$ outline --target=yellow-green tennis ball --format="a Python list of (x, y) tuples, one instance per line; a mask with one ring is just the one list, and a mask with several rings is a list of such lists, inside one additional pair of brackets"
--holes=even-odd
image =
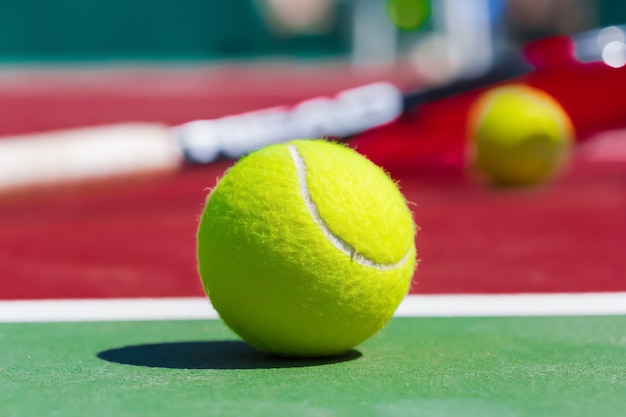
[(545, 182), (557, 174), (565, 165), (569, 158), (574, 139), (574, 130), (569, 117), (557, 101), (547, 94), (537, 89), (523, 85), (511, 85), (493, 89), (480, 96), (470, 109), (470, 137), (474, 142), (474, 163), (477, 169), (486, 175), (488, 179), (496, 185), (509, 186), (528, 186)]
[(421, 28), (429, 20), (431, 13), (431, 7), (430, 0), (387, 0), (387, 14), (390, 21), (397, 27), (404, 30), (411, 31)]
[(404, 198), (396, 185), (383, 170), (350, 148), (322, 140), (299, 140), (270, 146), (249, 154), (230, 168), (208, 197), (200, 222), (197, 238), (197, 253), (200, 275), (207, 295), (225, 323), (251, 345), (262, 351), (288, 356), (323, 356), (340, 354), (356, 346), (380, 330), (390, 318), (407, 292), (416, 265), (414, 239), (416, 228)]

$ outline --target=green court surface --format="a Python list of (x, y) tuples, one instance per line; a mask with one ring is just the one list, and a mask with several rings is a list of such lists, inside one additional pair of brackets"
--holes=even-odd
[(602, 316), (594, 317), (400, 318), (394, 318), (384, 331), (341, 358), (296, 361), (259, 354), (240, 341), (218, 320), (69, 323), (0, 323), (0, 416), (183, 416), (187, 415), (222, 416), (541, 416), (624, 416), (626, 412), (626, 316)]

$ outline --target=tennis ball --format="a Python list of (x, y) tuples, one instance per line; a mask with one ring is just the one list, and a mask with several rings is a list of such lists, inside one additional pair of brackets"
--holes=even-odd
[(393, 24), (399, 28), (405, 30), (410, 31), (418, 29), (426, 23), (430, 17), (431, 13), (431, 5), (429, 0), (387, 0), (387, 13), (388, 17)]
[(383, 170), (350, 148), (323, 140), (298, 140), (282, 144), (271, 145), (244, 157), (231, 167), (208, 196), (200, 222), (197, 237), (197, 257), (200, 276), (207, 295), (225, 323), (251, 345), (259, 350), (285, 356), (326, 356), (342, 354), (377, 333), (390, 318), (408, 290), (416, 265), (414, 239), (416, 228), (404, 198), (396, 185)]
[(483, 173), (493, 184), (504, 186), (529, 186), (547, 181), (562, 170), (569, 158), (574, 138), (574, 130), (570, 119), (557, 101), (547, 94), (537, 89), (523, 85), (512, 85), (496, 88), (486, 92), (477, 99), (470, 110), (470, 137), (473, 142), (473, 161), (478, 171)]

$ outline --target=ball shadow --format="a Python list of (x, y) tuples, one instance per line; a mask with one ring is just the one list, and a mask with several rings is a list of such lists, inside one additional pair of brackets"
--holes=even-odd
[(189, 341), (185, 342), (176, 342), (134, 345), (110, 349), (100, 352), (95, 356), (106, 361), (120, 364), (159, 368), (182, 369), (207, 369), (222, 370), (287, 368), (329, 365), (358, 359), (362, 356), (361, 352), (353, 349), (340, 356), (313, 358), (282, 357), (263, 353), (258, 351), (241, 341)]

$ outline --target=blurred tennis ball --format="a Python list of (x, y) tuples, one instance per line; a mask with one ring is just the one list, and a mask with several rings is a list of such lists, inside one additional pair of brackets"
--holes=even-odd
[(566, 165), (574, 142), (574, 130), (570, 119), (558, 102), (543, 91), (524, 85), (511, 85), (493, 89), (480, 96), (471, 107), (469, 119), (470, 157), (476, 169), (487, 177), (494, 185), (507, 186), (529, 186), (542, 183), (557, 175)]
[(431, 11), (430, 0), (387, 0), (387, 13), (390, 20), (394, 25), (401, 29), (409, 31), (418, 29), (426, 23), (430, 17)]

